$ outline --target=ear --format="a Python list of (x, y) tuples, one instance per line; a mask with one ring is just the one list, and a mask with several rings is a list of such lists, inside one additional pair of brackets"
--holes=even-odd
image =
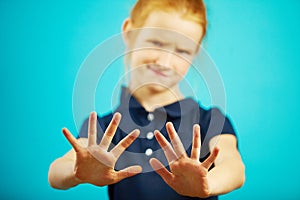
[(123, 39), (126, 45), (127, 45), (128, 47), (129, 43), (130, 38), (129, 40), (130, 31), (132, 30), (132, 22), (130, 18), (128, 18), (124, 20), (122, 27), (122, 33)]

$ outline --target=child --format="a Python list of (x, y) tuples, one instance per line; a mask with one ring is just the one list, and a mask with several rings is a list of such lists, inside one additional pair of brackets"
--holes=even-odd
[[(179, 88), (178, 84), (188, 71), (191, 62), (196, 55), (202, 40), (206, 32), (206, 15), (204, 3), (200, 0), (138, 0), (131, 13), (130, 18), (126, 19), (123, 25), (123, 36), (125, 44), (131, 53), (126, 57), (130, 68), (130, 78), (128, 87), (123, 87), (119, 107), (110, 114), (100, 117), (93, 111), (88, 119), (83, 125), (77, 139), (64, 127), (63, 132), (73, 149), (52, 163), (49, 170), (49, 181), (52, 187), (60, 189), (66, 189), (82, 183), (88, 183), (100, 186), (108, 185), (109, 197), (114, 200), (145, 199), (217, 199), (217, 195), (227, 193), (242, 186), (244, 182), (244, 166), (237, 148), (237, 141), (235, 133), (229, 120), (217, 109), (204, 110), (193, 99), (184, 97)], [(210, 155), (201, 156), (205, 147), (211, 151)], [(209, 138), (209, 144), (200, 144), (205, 138)], [(213, 146), (218, 139), (218, 147)]]

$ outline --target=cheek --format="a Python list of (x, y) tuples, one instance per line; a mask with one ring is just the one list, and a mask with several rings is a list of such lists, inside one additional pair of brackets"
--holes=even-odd
[(139, 66), (141, 61), (140, 60), (141, 56), (139, 51), (135, 51), (131, 53), (130, 56), (130, 63), (131, 67), (135, 67)]
[(146, 63), (150, 63), (153, 62), (153, 58), (156, 57), (153, 55), (153, 51), (149, 50), (136, 50), (130, 54), (130, 63), (132, 67), (137, 67)]
[(183, 77), (184, 77), (188, 71), (190, 66), (190, 63), (188, 61), (181, 59), (179, 59), (177, 63), (175, 71), (176, 71), (177, 74)]

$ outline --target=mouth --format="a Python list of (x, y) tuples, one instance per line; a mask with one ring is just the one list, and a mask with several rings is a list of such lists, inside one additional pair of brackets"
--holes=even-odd
[(155, 74), (162, 77), (167, 77), (168, 75), (161, 70), (156, 68), (157, 67), (150, 66), (152, 65), (147, 65), (147, 69), (151, 70), (154, 74)]

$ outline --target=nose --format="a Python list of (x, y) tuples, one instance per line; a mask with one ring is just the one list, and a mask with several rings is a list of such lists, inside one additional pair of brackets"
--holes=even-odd
[(158, 53), (157, 64), (164, 68), (167, 68), (172, 69), (173, 67), (172, 65), (174, 57), (174, 52), (172, 51), (163, 50)]

